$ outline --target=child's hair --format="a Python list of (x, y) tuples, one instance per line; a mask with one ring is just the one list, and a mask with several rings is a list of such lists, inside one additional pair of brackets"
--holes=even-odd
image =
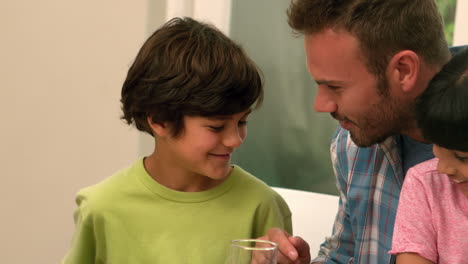
[(427, 88), (418, 99), (416, 110), (418, 124), (422, 131), (424, 138), (435, 144), (447, 149), (468, 152), (468, 47), (463, 50), (458, 52), (442, 69), (431, 81)]
[(121, 99), (123, 114), (122, 118), (130, 125), (134, 123), (138, 130), (153, 134), (147, 120), (149, 116), (154, 123), (169, 125), (172, 136), (177, 137), (184, 129), (184, 116), (193, 116), (212, 117), (230, 115), (247, 110), (255, 104), (256, 109), (263, 101), (263, 80), (260, 71), (256, 65), (245, 53), (241, 46), (234, 42), (213, 26), (186, 18), (174, 18), (155, 31), (143, 45), (129, 70), (121, 92)]

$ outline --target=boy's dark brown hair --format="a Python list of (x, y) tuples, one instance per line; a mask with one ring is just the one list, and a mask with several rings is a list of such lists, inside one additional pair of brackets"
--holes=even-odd
[(176, 137), (184, 131), (184, 116), (193, 116), (212, 117), (230, 115), (247, 110), (255, 104), (255, 108), (259, 106), (263, 99), (263, 82), (260, 71), (256, 65), (245, 53), (241, 47), (213, 26), (188, 18), (174, 18), (155, 31), (143, 45), (129, 70), (121, 92), (121, 99), (123, 114), (122, 118), (129, 124), (135, 124), (138, 130), (153, 134), (147, 120), (148, 116), (156, 123), (169, 125), (173, 136)]
[(443, 28), (443, 21), (438, 9), (437, 3), (433, 0), (292, 0), (287, 12), (289, 25), (298, 33), (307, 34), (317, 33), (327, 28), (349, 32), (359, 40), (362, 53), (369, 72), (381, 77), (385, 75), (386, 68), (391, 57), (399, 51), (404, 50), (411, 50), (418, 54), (427, 64), (440, 67), (448, 61), (450, 55)]

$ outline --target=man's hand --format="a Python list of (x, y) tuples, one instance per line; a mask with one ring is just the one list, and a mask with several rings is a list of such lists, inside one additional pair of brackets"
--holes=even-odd
[(281, 229), (277, 228), (271, 228), (265, 236), (259, 238), (259, 239), (268, 240), (277, 243), (279, 248), (278, 261), (279, 264), (310, 264), (311, 259), (309, 245), (300, 237), (292, 236), (285, 231)]

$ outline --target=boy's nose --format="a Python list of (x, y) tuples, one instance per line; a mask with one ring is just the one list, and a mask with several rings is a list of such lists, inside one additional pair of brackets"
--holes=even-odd
[(242, 144), (245, 137), (243, 137), (239, 131), (235, 131), (226, 135), (223, 142), (225, 146), (233, 148), (237, 148), (238, 147)]
[(319, 85), (317, 92), (314, 102), (314, 108), (316, 112), (332, 113), (337, 111), (337, 105), (327, 93), (328, 92), (324, 91)]

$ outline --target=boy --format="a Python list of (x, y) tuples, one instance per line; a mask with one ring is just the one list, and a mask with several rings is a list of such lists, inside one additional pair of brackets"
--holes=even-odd
[(215, 28), (188, 18), (174, 18), (155, 32), (143, 45), (130, 69), (123, 85), (121, 98), (124, 120), (156, 138), (154, 152), (149, 156), (137, 161), (129, 168), (122, 170), (100, 183), (82, 190), (77, 195), (78, 208), (75, 214), (76, 230), (71, 249), (63, 263), (126, 263), (224, 263), (227, 257), (230, 240), (241, 238), (256, 238), (272, 227), (281, 227), (291, 231), (291, 214), (284, 200), (265, 184), (237, 166), (229, 164), (232, 152), (241, 145), (246, 136), (247, 119), (251, 111), (261, 103), (263, 96), (262, 80), (257, 67), (247, 56), (242, 48)]
[(418, 123), (425, 138), (434, 143), (433, 150), (436, 158), (417, 165), (409, 170), (402, 188), (395, 226), (391, 254), (397, 254), (396, 264), (467, 263), (466, 257), (468, 253), (468, 49), (464, 49), (454, 56), (433, 79), (419, 99), (416, 109)]

